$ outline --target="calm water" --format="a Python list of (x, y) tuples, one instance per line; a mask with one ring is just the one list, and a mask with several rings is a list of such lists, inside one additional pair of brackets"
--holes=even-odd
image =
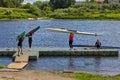
[[(26, 31), (26, 33), (30, 30), (37, 26), (41, 26), (41, 29), (34, 34), (33, 39), (33, 47), (68, 47), (68, 38), (69, 34), (62, 33), (50, 32), (45, 30), (44, 28), (50, 27), (55, 28), (64, 28), (77, 30), (82, 31), (91, 32), (100, 33), (104, 35), (99, 37), (89, 36), (79, 35), (75, 35), (74, 44), (94, 44), (96, 40), (96, 39), (100, 39), (102, 43), (102, 45), (111, 46), (119, 46), (120, 44), (120, 38), (119, 40), (120, 34), (120, 21), (88, 21), (70, 20), (36, 20), (30, 21), (26, 20), (22, 20), (20, 21), (1, 21), (0, 24), (0, 33), (1, 31), (0, 38), (0, 47), (4, 48), (8, 47), (9, 48), (13, 47), (17, 47), (17, 45), (16, 36), (20, 33), (24, 31)], [(23, 45), (25, 46), (23, 47), (28, 47), (27, 39), (25, 39)]]
[[(98, 33), (100, 33), (104, 35), (99, 37), (89, 36), (79, 35), (75, 35), (74, 42), (73, 44), (85, 44), (94, 45), (96, 39), (100, 39), (102, 43), (102, 45), (107, 46), (120, 46), (120, 38), (119, 40), (120, 34), (120, 21), (94, 21), (70, 20), (30, 20), (32, 21), (26, 20), (20, 20), (18, 21), (1, 21), (0, 24), (0, 33), (1, 31), (0, 38), (0, 47), (3, 48), (16, 48), (17, 46), (16, 36), (20, 33), (24, 31), (28, 32), (30, 30), (36, 27), (37, 26), (41, 26), (41, 27), (33, 36), (33, 43), (32, 47), (69, 47), (68, 44), (68, 38), (69, 34), (63, 33), (58, 33), (46, 31), (44, 28), (50, 27), (55, 28), (64, 28), (77, 30), (82, 31)], [(59, 71), (68, 69), (77, 70), (87, 70), (96, 71), (98, 72), (102, 70), (103, 71), (120, 71), (120, 58), (118, 57), (96, 57), (70, 57), (43, 57), (36, 61), (30, 62), (30, 63), (27, 67), (27, 69), (33, 69), (52, 70)], [(23, 47), (28, 47), (28, 43), (26, 38), (23, 43)], [(3, 60), (3, 63), (7, 63), (7, 62)], [(8, 59), (7, 59), (9, 64), (10, 60)], [(0, 58), (0, 60), (2, 60), (2, 58)], [(0, 65), (1, 63), (2, 61), (0, 61)]]

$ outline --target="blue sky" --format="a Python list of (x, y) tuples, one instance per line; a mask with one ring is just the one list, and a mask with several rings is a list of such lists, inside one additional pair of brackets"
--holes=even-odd
[[(32, 3), (36, 1), (50, 1), (48, 0), (24, 0), (24, 3), (29, 3), (27, 2)], [(75, 0), (78, 1), (85, 1), (83, 0)]]

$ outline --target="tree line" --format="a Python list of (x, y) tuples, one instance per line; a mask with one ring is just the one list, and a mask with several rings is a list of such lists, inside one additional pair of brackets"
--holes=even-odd
[[(42, 6), (48, 6), (49, 5), (54, 11), (54, 9), (65, 8), (69, 7), (70, 5), (75, 4), (75, 0), (51, 0), (47, 3), (49, 4), (47, 4), (43, 2), (43, 5), (42, 2), (40, 1), (38, 1), (33, 4), (36, 4), (39, 8), (39, 6), (43, 7)], [(0, 7), (14, 8), (17, 8), (25, 4), (21, 4), (25, 1), (23, 0), (1, 0), (0, 3)], [(42, 5), (41, 5), (41, 4), (42, 4)]]
[[(45, 7), (49, 8), (47, 7), (52, 8), (50, 9), (54, 11), (56, 9), (61, 9), (70, 7), (71, 5), (75, 5), (76, 1), (77, 0), (49, 0), (51, 1), (47, 1), (41, 2), (43, 1), (37, 1), (32, 4), (31, 5), (35, 6), (40, 9), (42, 9), (42, 11)], [(22, 7), (29, 4), (31, 3), (23, 4), (24, 0), (1, 0), (0, 3), (0, 7), (13, 8), (17, 8)], [(90, 3), (91, 2), (95, 2), (95, 0), (87, 0), (85, 1)], [(108, 0), (104, 0), (104, 3), (108, 3)]]
[[(1, 9), (0, 12), (1, 10), (0, 14), (0, 18), (5, 18), (9, 17), (10, 19), (15, 18), (13, 19), (20, 18), (27, 18), (31, 17), (36, 18), (43, 17), (59, 19), (106, 19), (104, 18), (111, 19), (120, 19), (118, 16), (120, 16), (120, 4), (118, 3), (111, 3), (109, 4), (105, 3), (101, 4), (94, 2), (82, 2), (78, 4), (74, 4), (76, 3), (75, 0), (53, 0), (47, 1), (41, 2), (43, 1), (37, 1), (32, 4), (30, 3), (23, 4), (24, 0), (1, 0), (0, 5), (0, 7), (4, 7), (9, 8), (3, 11)], [(22, 9), (20, 10), (18, 12), (18, 9)]]
[(22, 5), (20, 4), (23, 3), (24, 0), (0, 0), (0, 7), (15, 8), (16, 8)]

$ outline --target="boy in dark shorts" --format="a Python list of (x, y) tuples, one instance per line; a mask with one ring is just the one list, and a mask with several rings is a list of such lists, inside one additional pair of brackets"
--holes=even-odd
[(23, 54), (22, 51), (22, 43), (24, 39), (24, 37), (20, 37), (22, 38), (19, 38), (18, 45), (18, 56), (20, 56), (20, 53)]
[(28, 36), (29, 48), (31, 48), (32, 42), (32, 33), (29, 33)]

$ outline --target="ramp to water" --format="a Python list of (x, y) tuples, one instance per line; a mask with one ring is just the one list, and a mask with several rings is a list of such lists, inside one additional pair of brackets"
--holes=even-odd
[(13, 69), (22, 69), (28, 64), (29, 56), (27, 55), (19, 55), (21, 56), (16, 56), (15, 59), (16, 60), (12, 63), (8, 65), (8, 68)]
[(9, 63), (8, 68), (13, 69), (22, 69), (29, 63), (20, 63), (14, 62), (10, 64)]

